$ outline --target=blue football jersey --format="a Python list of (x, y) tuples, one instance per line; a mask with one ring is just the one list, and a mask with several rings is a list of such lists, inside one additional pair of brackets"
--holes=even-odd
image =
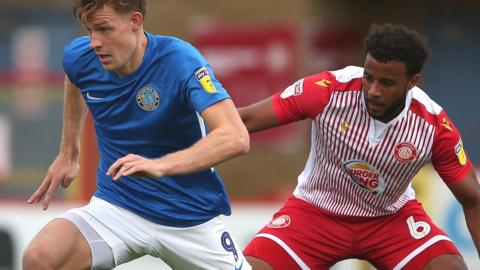
[(202, 55), (190, 44), (177, 38), (146, 33), (148, 42), (142, 63), (132, 74), (122, 77), (103, 68), (93, 49), (89, 47), (90, 37), (79, 37), (65, 46), (63, 61), (64, 69), (69, 79), (79, 88), (92, 115), (95, 126), (100, 157), (97, 178), (97, 189), (95, 196), (110, 202), (158, 224), (179, 227), (186, 227), (200, 224), (220, 214), (230, 215), (231, 209), (223, 183), (215, 170), (211, 169), (189, 174), (163, 177), (159, 179), (140, 177), (123, 177), (118, 181), (113, 181), (106, 173), (109, 167), (119, 158), (131, 153), (148, 158), (158, 158), (173, 152), (190, 147), (209, 132), (199, 115), (203, 110), (220, 101), (230, 97), (220, 83), (215, 79), (213, 71)]

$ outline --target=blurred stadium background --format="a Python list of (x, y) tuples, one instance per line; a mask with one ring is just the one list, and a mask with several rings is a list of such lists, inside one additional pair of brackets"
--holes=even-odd
[[(474, 163), (480, 165), (480, 108), (477, 104), (480, 99), (480, 91), (476, 90), (480, 67), (479, 1), (386, 1), (362, 0), (358, 1), (338, 0), (254, 0), (232, 1), (208, 0), (150, 0), (145, 29), (153, 33), (178, 36), (196, 45), (211, 63), (217, 76), (229, 91), (238, 106), (245, 105), (270, 95), (303, 76), (323, 70), (337, 69), (349, 64), (362, 65), (363, 53), (362, 40), (372, 22), (402, 23), (418, 30), (428, 37), (433, 54), (424, 71), (421, 87), (444, 107), (463, 135), (464, 144)], [(0, 0), (0, 269), (21, 269), (21, 255), (28, 242), (44, 224), (70, 207), (84, 203), (95, 189), (94, 174), (96, 163), (95, 139), (90, 122), (85, 130), (82, 149), (82, 173), (69, 190), (59, 190), (51, 209), (44, 213), (39, 205), (27, 206), (25, 201), (41, 182), (50, 163), (57, 153), (62, 124), (62, 73), (61, 59), (64, 44), (84, 31), (72, 16), (71, 1), (59, 0)], [(272, 213), (291, 193), (306, 160), (309, 147), (309, 122), (303, 122), (252, 136), (252, 148), (248, 155), (229, 161), (217, 167), (224, 180), (233, 203), (234, 215), (225, 218), (240, 244), (244, 245), (255, 232), (268, 221)], [(431, 168), (427, 168), (416, 177), (415, 185), (421, 201), (438, 224), (447, 231), (462, 251), (471, 269), (480, 269), (480, 262), (465, 226), (461, 209)], [(159, 261), (147, 257), (122, 266), (117, 269), (158, 269)], [(337, 264), (333, 269), (374, 269), (367, 264), (354, 260)]]

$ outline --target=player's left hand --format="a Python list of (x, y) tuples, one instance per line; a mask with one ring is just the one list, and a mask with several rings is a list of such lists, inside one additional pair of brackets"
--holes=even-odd
[(117, 180), (123, 176), (133, 176), (144, 177), (159, 178), (163, 176), (157, 165), (155, 161), (144, 157), (132, 154), (130, 154), (121, 158), (120, 158), (110, 166), (107, 172), (107, 175), (112, 177), (113, 180)]

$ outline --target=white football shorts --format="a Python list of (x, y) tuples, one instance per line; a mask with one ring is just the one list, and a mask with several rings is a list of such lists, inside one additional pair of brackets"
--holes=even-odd
[[(87, 240), (92, 250), (92, 269), (102, 269), (94, 263), (109, 261), (109, 258), (98, 258), (98, 256), (108, 256), (108, 252), (95, 252), (93, 242), (98, 242), (98, 239), (93, 239), (88, 231), (93, 229), (104, 242), (110, 247), (113, 254), (113, 260), (116, 266), (148, 254), (161, 259), (173, 269), (186, 270), (202, 269), (209, 270), (217, 269), (222, 270), (251, 270), (252, 268), (246, 260), (238, 245), (229, 233), (221, 219), (220, 215), (200, 225), (184, 228), (172, 227), (156, 224), (133, 213), (96, 197), (92, 197), (90, 203), (83, 207), (72, 209), (63, 214), (62, 218), (68, 219), (76, 225)], [(86, 223), (78, 222), (78, 218), (72, 218), (72, 216), (81, 217)], [(92, 228), (84, 228), (88, 225)]]

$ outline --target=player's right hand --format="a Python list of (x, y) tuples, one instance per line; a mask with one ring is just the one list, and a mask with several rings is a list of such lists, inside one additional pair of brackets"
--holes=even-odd
[(58, 155), (49, 167), (48, 172), (42, 183), (39, 187), (27, 201), (28, 204), (37, 203), (43, 199), (43, 204), (42, 206), (43, 210), (46, 210), (57, 188), (60, 184), (66, 189), (77, 176), (79, 171), (79, 165), (77, 161), (63, 155)]

